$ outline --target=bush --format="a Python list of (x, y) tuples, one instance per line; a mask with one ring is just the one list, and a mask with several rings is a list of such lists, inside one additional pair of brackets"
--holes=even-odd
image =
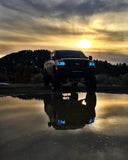
[(99, 74), (101, 75), (96, 75), (97, 84), (108, 84), (109, 83), (108, 78), (109, 77), (105, 74)]
[(119, 78), (117, 77), (112, 77), (105, 74), (99, 74), (101, 75), (96, 75), (97, 84), (117, 84), (119, 80)]
[(33, 78), (32, 76), (31, 82), (34, 83), (43, 83), (43, 77), (42, 73), (38, 73), (40, 74), (36, 74)]
[(4, 82), (8, 83), (9, 81), (8, 75), (5, 73), (0, 73), (0, 82)]
[(127, 74), (121, 75), (120, 76), (121, 82), (119, 82), (123, 85), (128, 85), (128, 72)]

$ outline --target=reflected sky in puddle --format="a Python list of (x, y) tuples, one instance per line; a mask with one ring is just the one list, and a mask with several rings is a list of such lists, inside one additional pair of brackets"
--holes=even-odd
[[(79, 93), (77, 97), (76, 95), (72, 98), (68, 95), (64, 95), (63, 101), (64, 99), (66, 102), (62, 101), (62, 97), (58, 96), (46, 96), (40, 97), (36, 96), (4, 97), (0, 97), (0, 147), (3, 146), (2, 156), (4, 160), (7, 159), (18, 159), (18, 160), (27, 158), (32, 160), (35, 159), (67, 159), (85, 159), (85, 155), (88, 159), (97, 159), (95, 160), (104, 159), (123, 159), (123, 160), (127, 159), (128, 141), (128, 122), (127, 118), (128, 114), (128, 95), (124, 94), (112, 94), (96, 93), (96, 98), (97, 100), (95, 108), (95, 97), (93, 93), (89, 98), (93, 98), (87, 102), (87, 93)], [(66, 128), (63, 127), (58, 130), (53, 124), (47, 123), (56, 121), (60, 120), (58, 125), (64, 125), (68, 122), (71, 124)], [(95, 118), (94, 123), (88, 124), (89, 120)], [(87, 111), (88, 106), (93, 106), (91, 110)], [(73, 121), (69, 121), (69, 118), (73, 119)], [(76, 103), (76, 98), (79, 98)], [(75, 116), (75, 124), (74, 121), (74, 114)], [(70, 98), (72, 100), (69, 102)], [(70, 116), (71, 112), (73, 114)], [(62, 124), (60, 123), (62, 119)], [(71, 108), (69, 111), (69, 107)], [(82, 110), (87, 109), (84, 111)]]
[[(80, 119), (85, 125), (81, 126), (74, 126), (73, 132), (80, 132), (79, 128), (84, 128), (81, 130), (88, 130), (92, 132), (100, 132), (106, 135), (128, 135), (128, 130), (126, 126), (128, 126), (128, 118), (127, 120), (128, 112), (128, 95), (124, 94), (120, 95), (116, 94), (111, 94), (97, 93), (96, 96), (92, 94), (92, 95), (84, 93), (77, 94), (72, 96), (73, 97), (70, 101), (71, 94), (63, 94), (63, 99), (61, 94), (49, 95), (41, 97), (34, 97), (20, 96), (19, 98), (15, 97), (0, 97), (0, 122), (7, 122), (8, 126), (11, 122), (18, 126), (15, 128), (20, 128), (24, 127), (28, 128), (33, 131), (37, 129), (45, 130), (50, 131), (55, 129), (52, 128), (57, 128), (51, 124), (47, 123), (51, 120), (59, 124), (58, 125), (63, 127), (62, 129), (60, 126), (60, 129), (68, 130), (73, 129), (69, 124), (69, 128), (65, 128), (63, 126), (70, 123), (78, 123), (72, 125), (80, 125)], [(90, 125), (86, 125), (90, 119), (94, 120), (95, 117), (95, 122)], [(87, 96), (89, 97), (88, 106), (86, 105)], [(31, 124), (35, 128), (26, 127)], [(92, 108), (91, 111), (87, 108)], [(5, 127), (6, 123), (2, 126)], [(96, 112), (96, 118), (94, 112)], [(96, 102), (95, 97), (98, 101)], [(52, 126), (50, 128), (47, 126)], [(17, 123), (21, 123), (20, 125)], [(74, 98), (79, 98), (77, 99)], [(95, 106), (96, 103), (96, 107)]]
[(128, 127), (127, 129), (128, 123), (128, 118), (127, 120), (128, 112), (128, 95), (122, 94), (123, 95), (109, 94), (97, 94), (97, 98), (96, 117), (95, 123), (92, 127), (91, 129), (96, 132), (101, 132), (102, 134), (109, 135), (128, 135)]

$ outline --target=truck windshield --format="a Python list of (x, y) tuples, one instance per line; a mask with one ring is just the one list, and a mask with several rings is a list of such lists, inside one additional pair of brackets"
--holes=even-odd
[(65, 58), (88, 58), (80, 51), (56, 51), (55, 53), (55, 57), (56, 59)]

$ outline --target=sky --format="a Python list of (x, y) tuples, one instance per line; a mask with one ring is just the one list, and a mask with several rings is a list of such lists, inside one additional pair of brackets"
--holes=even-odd
[[(128, 0), (63, 0), (4, 0), (0, 0), (0, 57), (1, 57), (7, 54), (21, 50), (29, 49), (33, 50), (38, 49), (46, 49), (51, 50), (62, 49), (66, 49), (80, 50), (84, 52), (87, 56), (92, 55), (94, 59), (108, 60), (108, 61), (113, 63), (122, 62), (128, 63)], [(77, 42), (84, 39), (91, 41), (91, 48), (80, 48), (77, 46)]]

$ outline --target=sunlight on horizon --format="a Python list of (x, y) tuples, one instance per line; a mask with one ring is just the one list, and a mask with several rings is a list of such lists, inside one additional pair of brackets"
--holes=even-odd
[(80, 48), (90, 48), (91, 46), (91, 42), (88, 40), (87, 39), (83, 39), (83, 40), (78, 41), (77, 46)]

